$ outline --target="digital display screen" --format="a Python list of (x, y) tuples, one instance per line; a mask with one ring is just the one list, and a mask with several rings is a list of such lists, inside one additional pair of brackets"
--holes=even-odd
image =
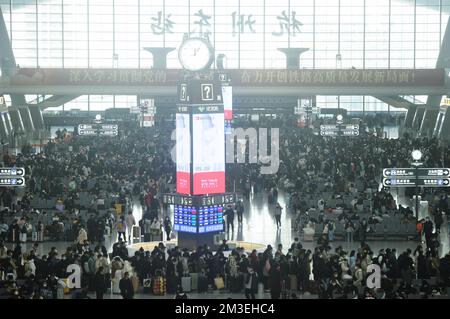
[(225, 150), (224, 127), (224, 113), (194, 114), (193, 119), (193, 141), (194, 145), (193, 150), (193, 172), (194, 176), (193, 187), (193, 194), (197, 195), (225, 193)]
[(197, 222), (198, 218), (197, 216), (197, 212), (195, 208), (190, 206), (174, 205), (174, 229), (175, 231), (191, 233), (197, 233)]
[(197, 211), (195, 207), (182, 205), (174, 205), (174, 230), (179, 232), (194, 233), (202, 233), (219, 232), (224, 231), (223, 206), (219, 205), (205, 206), (201, 206)]
[(223, 217), (223, 206), (213, 205), (215, 206), (204, 206), (199, 209), (198, 215), (199, 233), (218, 232), (224, 230)]
[(176, 173), (177, 179), (176, 188), (178, 193), (183, 194), (190, 194), (190, 165), (191, 159), (190, 130), (190, 125), (189, 114), (185, 114), (177, 113), (176, 116), (176, 158), (177, 168)]

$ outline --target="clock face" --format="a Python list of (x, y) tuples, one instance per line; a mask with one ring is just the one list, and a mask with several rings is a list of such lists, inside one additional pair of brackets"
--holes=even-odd
[(213, 54), (211, 48), (206, 41), (200, 38), (190, 38), (183, 42), (179, 49), (179, 58), (180, 62), (184, 69), (191, 71), (199, 71), (204, 69), (210, 66), (212, 62), (213, 58)]

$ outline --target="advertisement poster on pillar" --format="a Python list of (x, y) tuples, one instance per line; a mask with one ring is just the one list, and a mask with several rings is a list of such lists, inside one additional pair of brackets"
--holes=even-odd
[(224, 107), (225, 120), (229, 121), (233, 120), (233, 101), (232, 86), (223, 86), (222, 88), (222, 92)]
[(189, 114), (176, 114), (176, 157), (177, 169), (176, 173), (177, 179), (176, 187), (178, 193), (183, 194), (190, 194), (190, 186), (191, 182), (190, 169), (190, 160), (191, 156), (190, 152), (191, 148), (190, 141), (190, 129)]
[(224, 113), (212, 113), (210, 114), (195, 114), (193, 118), (193, 141), (194, 145), (193, 150), (194, 151), (193, 158), (194, 163), (193, 171), (194, 175), (193, 179), (194, 195), (225, 193), (225, 153), (224, 130)]

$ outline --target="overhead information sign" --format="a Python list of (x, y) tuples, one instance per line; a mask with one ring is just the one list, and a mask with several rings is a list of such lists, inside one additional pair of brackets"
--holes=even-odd
[[(418, 178), (423, 179), (430, 177), (450, 177), (450, 168), (419, 168), (417, 171)], [(416, 173), (414, 168), (388, 168), (383, 170), (383, 177), (415, 177)]]
[[(388, 187), (416, 187), (416, 178), (383, 178), (383, 186)], [(422, 187), (450, 187), (450, 178), (429, 178), (427, 179), (417, 179), (417, 186)]]
[(0, 177), (9, 176), (24, 176), (25, 174), (25, 169), (23, 168), (0, 168)]
[(359, 125), (357, 124), (343, 124), (339, 125), (337, 124), (335, 125), (321, 125), (320, 128), (320, 135), (323, 136), (359, 136), (360, 134)]
[(6, 178), (2, 177), (1, 179), (0, 177), (0, 186), (25, 186), (25, 179), (22, 177), (16, 177), (12, 178), (10, 177)]
[(82, 124), (78, 125), (78, 134), (81, 136), (117, 136), (118, 134), (118, 125), (116, 124)]

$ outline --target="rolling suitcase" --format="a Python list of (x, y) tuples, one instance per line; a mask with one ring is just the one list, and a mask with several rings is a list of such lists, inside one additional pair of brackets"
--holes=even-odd
[(149, 278), (147, 278), (143, 280), (143, 293), (146, 294), (150, 294), (151, 292), (151, 279)]
[(138, 226), (133, 226), (132, 229), (132, 243), (139, 243), (141, 240), (141, 228)]
[(198, 290), (198, 282), (199, 274), (197, 273), (191, 273), (190, 275), (192, 280), (191, 281), (191, 289), (195, 291)]
[(166, 292), (166, 279), (162, 276), (161, 272), (157, 271), (156, 275), (153, 280), (153, 287), (152, 285), (154, 295), (164, 295)]
[(181, 284), (182, 288), (184, 292), (190, 292), (191, 290), (191, 277), (182, 277)]

